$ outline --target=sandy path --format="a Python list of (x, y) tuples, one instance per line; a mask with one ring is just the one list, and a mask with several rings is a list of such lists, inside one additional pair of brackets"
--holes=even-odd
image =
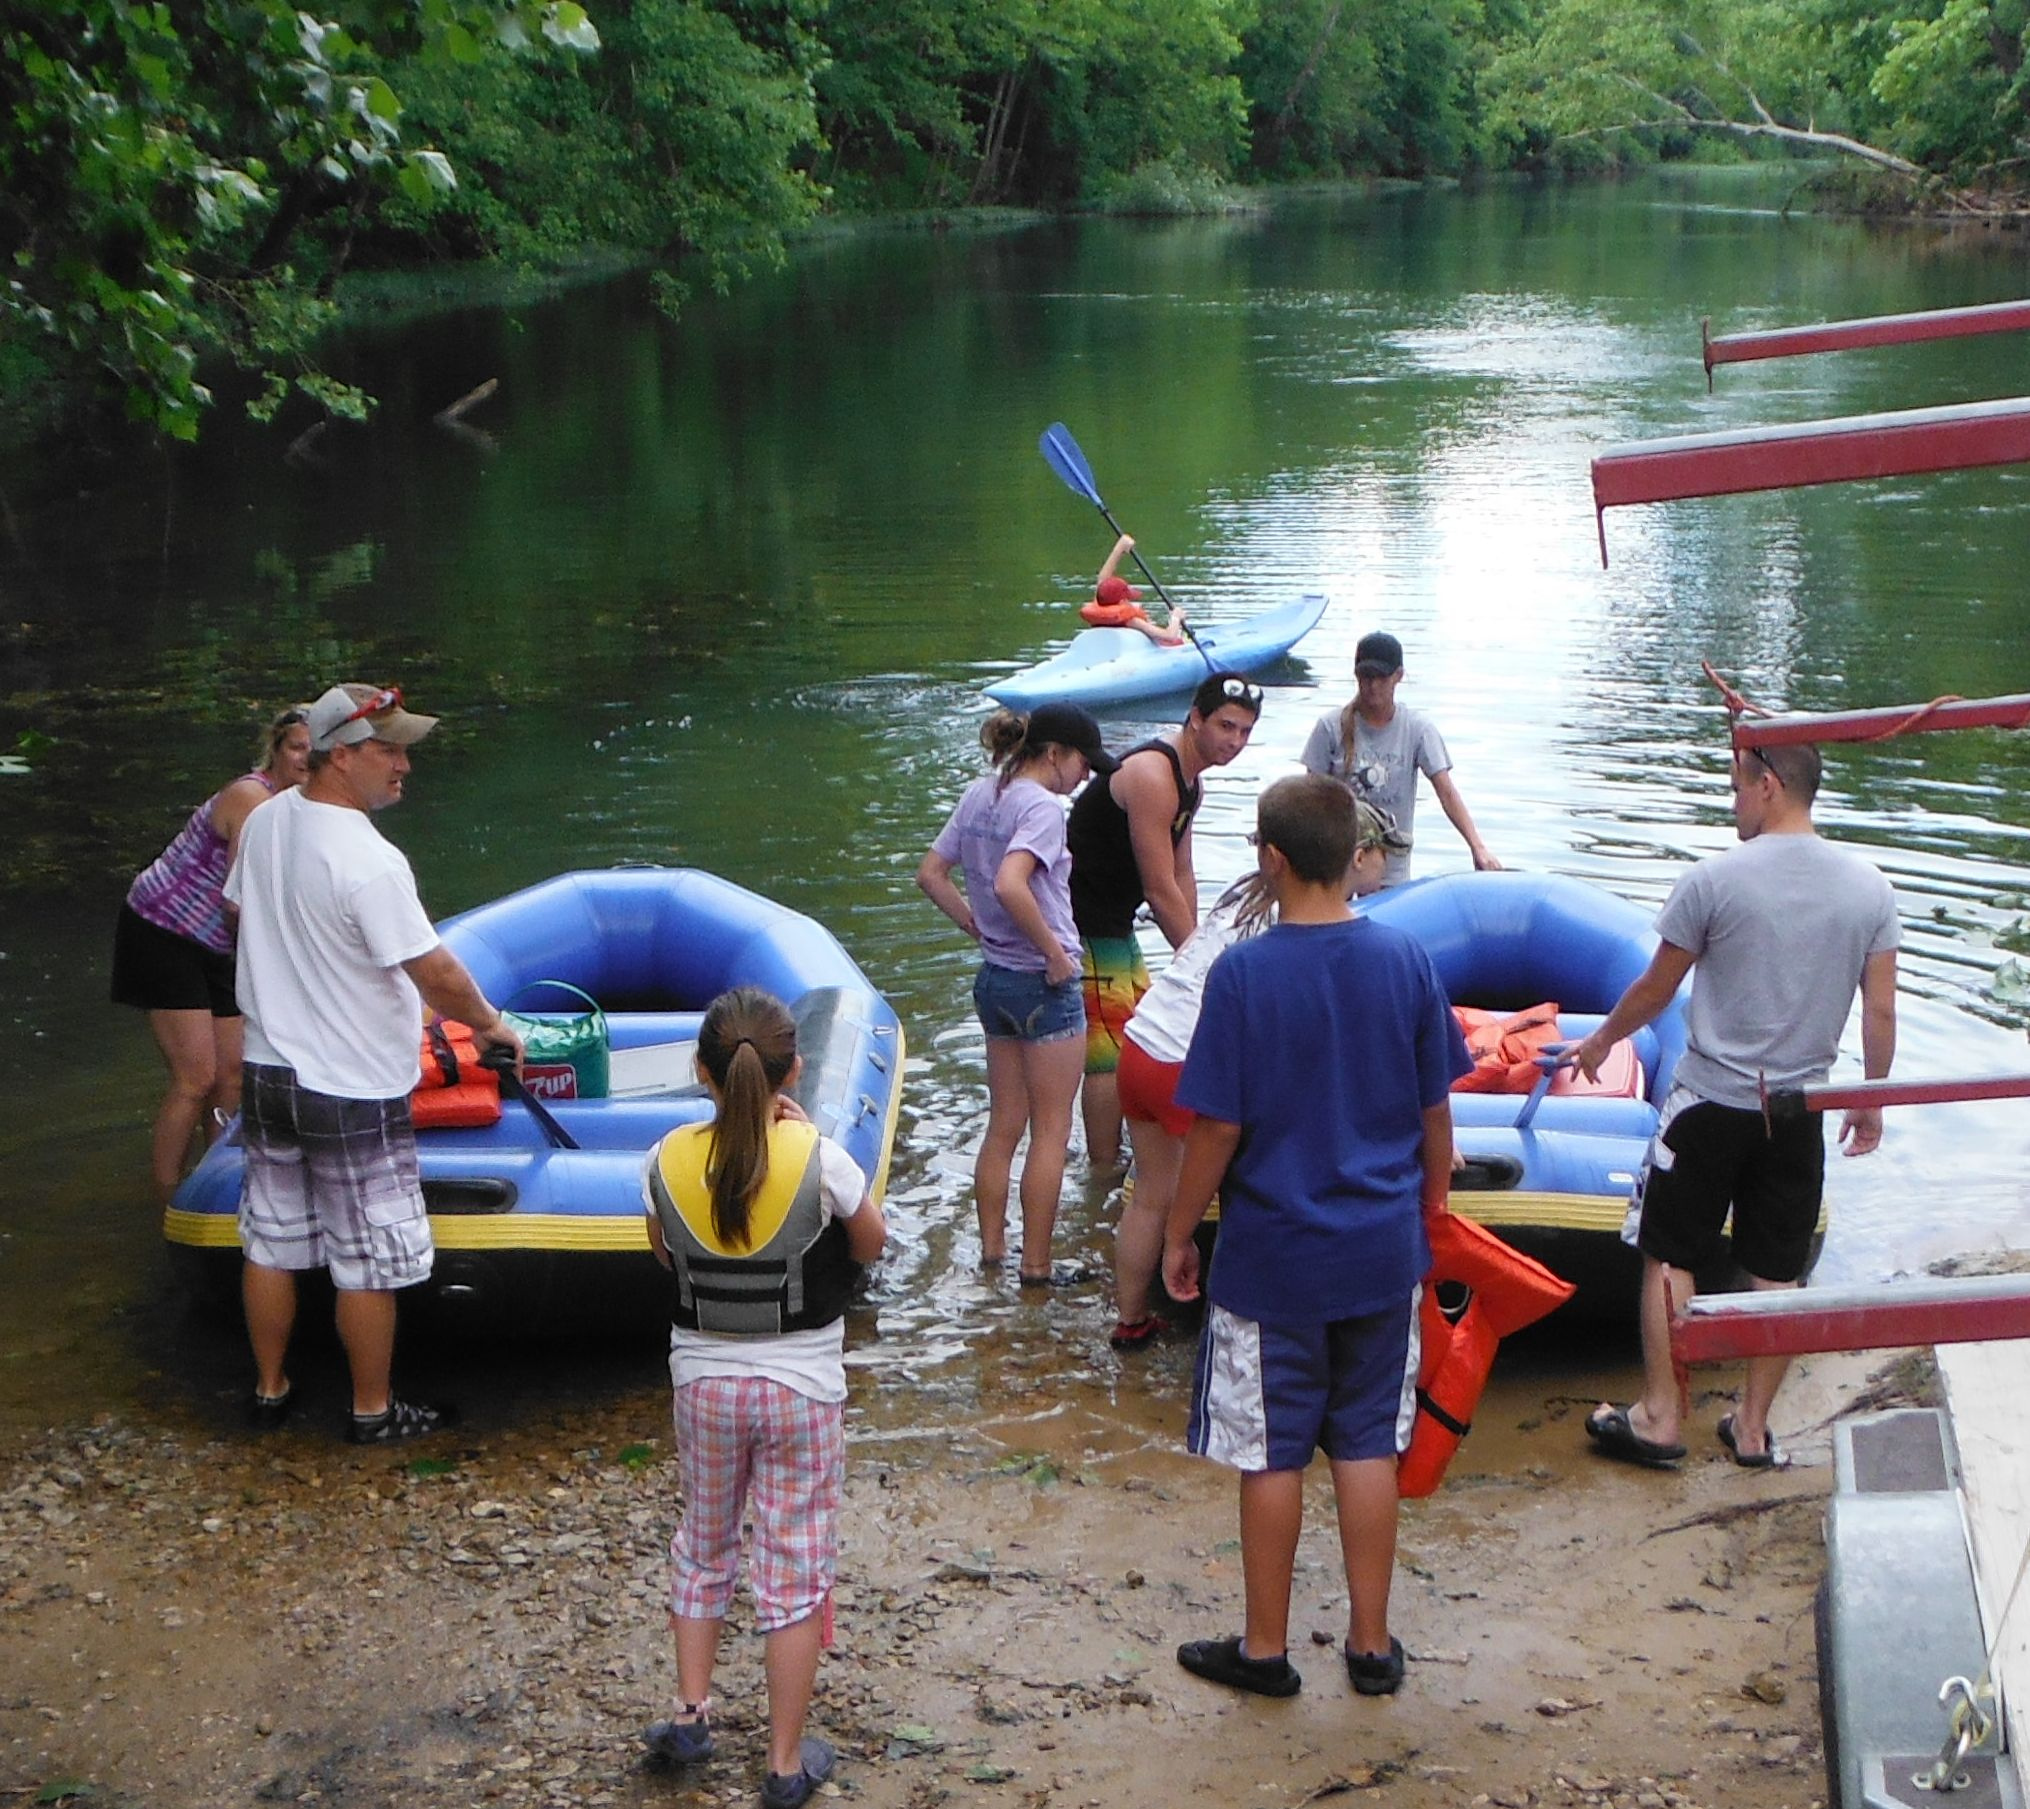
[[(975, 1425), (941, 1441), (861, 1442), (851, 1457), (847, 1567), (814, 1721), (847, 1755), (837, 1792), (871, 1805), (984, 1804), (1301, 1803), (1353, 1792), (1403, 1803), (1800, 1809), (1823, 1798), (1810, 1615), (1830, 1443), (1823, 1429), (1794, 1437), (1799, 1466), (1777, 1476), (1739, 1472), (1707, 1441), (1676, 1476), (1625, 1469), (1586, 1455), (1574, 1399), (1544, 1394), (1540, 1376), (1491, 1398), (1446, 1490), (1406, 1510), (1393, 1618), (1415, 1661), (1399, 1698), (1355, 1699), (1334, 1653), (1346, 1609), (1323, 1469), (1314, 1472), (1292, 1624), (1306, 1689), (1289, 1703), (1236, 1699), (1175, 1667), (1178, 1640), (1238, 1628), (1240, 1586), (1230, 1478), (1163, 1451), (1098, 1449), (1076, 1416)], [(660, 1604), (674, 1475), (665, 1425), (630, 1403), (431, 1453), (354, 1454), (311, 1427), (264, 1442), (109, 1424), (49, 1437), (0, 1473), (0, 1798), (41, 1801), (66, 1780), (91, 1786), (93, 1803), (633, 1804), (753, 1800), (761, 1748), (758, 1643), (735, 1628), (722, 1678), (721, 1757), (696, 1776), (655, 1775), (638, 1763), (636, 1736), (674, 1684)], [(1866, 1387), (1883, 1360), (1825, 1359), (1791, 1382), (1778, 1422), (1803, 1429)]]

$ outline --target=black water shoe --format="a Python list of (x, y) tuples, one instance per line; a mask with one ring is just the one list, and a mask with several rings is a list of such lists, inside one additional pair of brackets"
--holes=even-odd
[(1281, 1698), (1295, 1695), (1302, 1687), (1301, 1675), (1283, 1653), (1271, 1659), (1257, 1659), (1244, 1653), (1241, 1637), (1220, 1640), (1195, 1640), (1179, 1646), (1176, 1660), (1186, 1670), (1199, 1677), (1256, 1694)]
[(246, 1414), (247, 1423), (253, 1430), (265, 1432), (279, 1429), (289, 1416), (293, 1403), (293, 1389), (286, 1387), (280, 1395), (271, 1397), (255, 1391), (249, 1396)]
[(1405, 1652), (1400, 1640), (1392, 1637), (1387, 1654), (1358, 1653), (1347, 1647), (1343, 1651), (1350, 1682), (1357, 1693), (1367, 1696), (1392, 1695), (1400, 1686), (1405, 1676)]
[(431, 1434), (456, 1425), (459, 1418), (458, 1409), (448, 1405), (425, 1405), (391, 1398), (388, 1408), (378, 1415), (364, 1416), (353, 1413), (347, 1427), (347, 1442), (357, 1445), (370, 1445), (394, 1442)]

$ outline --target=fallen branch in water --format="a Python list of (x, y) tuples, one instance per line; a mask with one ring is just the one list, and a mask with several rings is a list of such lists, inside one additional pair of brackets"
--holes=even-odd
[(452, 425), (458, 423), (466, 413), (491, 397), (499, 386), (498, 378), (490, 378), (436, 414), (433, 418), (439, 425)]

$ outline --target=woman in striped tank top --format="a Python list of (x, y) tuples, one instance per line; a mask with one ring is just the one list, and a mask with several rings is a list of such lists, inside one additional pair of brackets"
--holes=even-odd
[(145, 1010), (171, 1079), (155, 1122), (151, 1150), (152, 1175), (158, 1198), (166, 1204), (182, 1177), (193, 1137), (209, 1107), (224, 1117), (239, 1109), (242, 1027), (234, 996), (234, 929), (221, 892), (241, 828), (252, 809), (276, 793), (301, 783), (308, 771), (307, 705), (278, 714), (265, 733), (261, 758), (253, 771), (232, 781), (198, 807), (168, 847), (133, 883), (120, 911), (114, 946), (111, 1000)]

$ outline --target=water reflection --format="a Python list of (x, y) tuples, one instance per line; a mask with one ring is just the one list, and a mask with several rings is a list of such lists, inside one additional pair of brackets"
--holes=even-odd
[[(373, 427), (326, 434), (314, 472), (230, 424), (176, 471), (89, 457), (0, 473), (15, 525), (1, 549), (0, 745), (29, 725), (59, 736), (28, 779), (0, 777), (15, 885), (0, 893), (1, 1010), (24, 1108), (0, 1136), (0, 1427), (136, 1394), (231, 1399), (238, 1346), (170, 1309), (141, 1177), (154, 1062), (139, 1025), (100, 1003), (113, 903), (264, 706), (339, 671), (395, 678), (448, 719), (387, 830), (411, 852), (432, 908), (446, 913), (570, 865), (658, 859), (707, 865), (823, 918), (895, 999), (913, 1058), (892, 1183), (894, 1250), (855, 1338), (869, 1432), (1051, 1406), (1146, 1437), (1182, 1396), (1182, 1356), (1124, 1365), (1107, 1352), (1103, 1283), (1035, 1301), (978, 1274), (967, 1173), (986, 1110), (980, 1044), (966, 1004), (973, 952), (914, 892), (915, 860), (978, 766), (979, 685), (1061, 645), (1109, 536), (1034, 454), (1041, 425), (1066, 419), (1163, 582), (1214, 623), (1320, 588), (1335, 602), (1272, 689), (1248, 753), (1214, 778), (1196, 839), (1209, 890), (1243, 868), (1255, 792), (1290, 769), (1316, 715), (1345, 701), (1357, 636), (1386, 625), (1408, 649), (1404, 700), (1440, 722), (1481, 829), (1507, 865), (1579, 875), (1654, 906), (1685, 863), (1729, 841), (1722, 728), (1702, 656), (1769, 707), (1823, 708), (2030, 688), (2030, 479), (2005, 471), (1615, 512), (1602, 572), (1586, 475), (1593, 453), (1626, 439), (2030, 389), (2030, 348), (2005, 337), (1728, 370), (1707, 394), (1696, 317), (1741, 326), (1995, 299), (2020, 281), (1992, 244), (1783, 216), (1766, 172), (1627, 186), (1316, 198), (1236, 222), (1065, 224), (1007, 236), (841, 239), (672, 328), (634, 282), (356, 339), (339, 362), (385, 401)], [(1902, 1073), (1996, 1072), (2025, 1066), (2021, 1008), (1994, 989), (2030, 888), (2030, 754), (2021, 735), (1925, 736), (1831, 754), (1822, 821), (1890, 871), (1904, 912)], [(2030, 1234), (2030, 1112), (2008, 1103), (1902, 1112), (1878, 1157), (1832, 1165), (1829, 1275), (1865, 1277)], [(1103, 1265), (1113, 1208), (1076, 1167), (1063, 1221), (1068, 1253)], [(491, 375), (487, 457), (428, 425), (434, 411)], [(1466, 858), (1433, 806), (1419, 870), (1460, 869)], [(618, 1364), (616, 1386), (653, 1385), (653, 1357)]]

